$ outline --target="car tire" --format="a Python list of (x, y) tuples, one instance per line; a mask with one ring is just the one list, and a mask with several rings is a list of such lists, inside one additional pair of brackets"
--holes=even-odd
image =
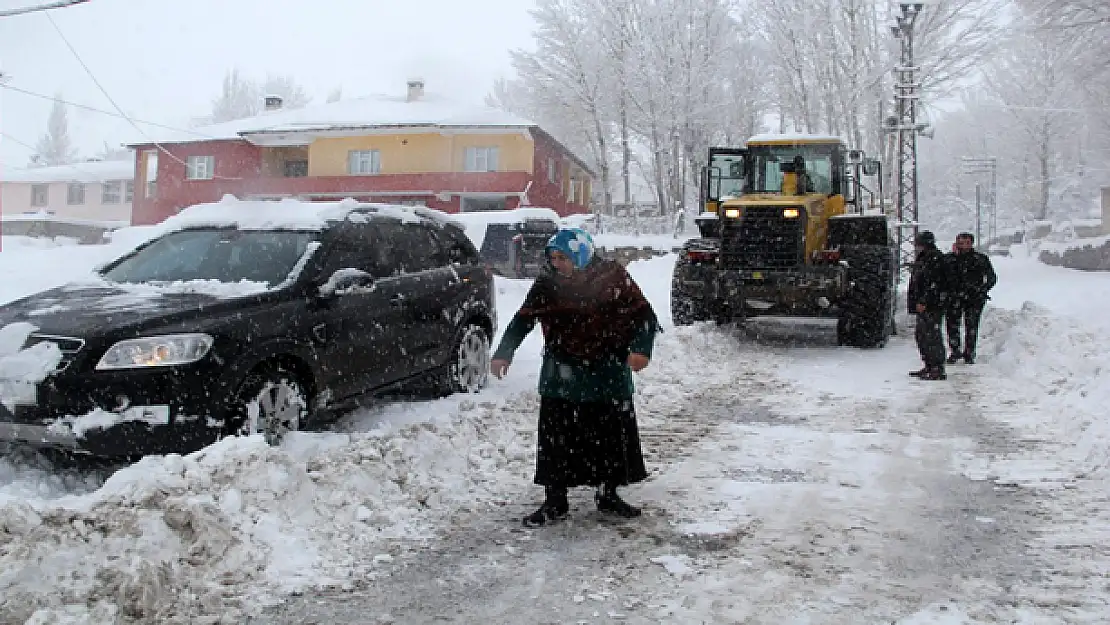
[(263, 434), (266, 442), (278, 446), (289, 432), (300, 430), (309, 418), (310, 396), (295, 374), (278, 365), (260, 367), (251, 372), (240, 386), (232, 412), (233, 416), (232, 427), (235, 434), (241, 436)]
[(453, 345), (447, 371), (447, 387), (451, 393), (476, 393), (487, 386), (490, 373), (490, 339), (487, 330), (479, 324), (467, 323), (459, 333)]

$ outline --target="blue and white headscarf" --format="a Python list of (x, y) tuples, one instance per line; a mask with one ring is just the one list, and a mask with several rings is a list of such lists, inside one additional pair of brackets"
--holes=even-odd
[(560, 230), (548, 240), (544, 254), (549, 255), (554, 251), (559, 251), (566, 255), (577, 269), (581, 269), (587, 266), (595, 256), (595, 245), (590, 234), (581, 228), (565, 228)]

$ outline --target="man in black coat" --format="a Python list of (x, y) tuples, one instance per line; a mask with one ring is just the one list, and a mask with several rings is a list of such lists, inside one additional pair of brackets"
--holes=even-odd
[[(975, 360), (979, 325), (989, 292), (997, 284), (997, 276), (988, 256), (974, 249), (974, 235), (965, 232), (957, 236), (953, 252), (947, 256), (953, 281), (950, 305), (946, 314), (948, 343), (951, 351), (947, 363), (954, 364), (962, 358), (968, 364), (973, 364)], [(964, 342), (961, 350), (961, 321), (964, 328)]]
[(950, 278), (949, 266), (944, 254), (937, 249), (934, 233), (927, 231), (921, 231), (915, 241), (916, 256), (908, 288), (907, 306), (911, 315), (916, 315), (915, 338), (925, 367), (909, 374), (925, 380), (946, 380), (944, 342), (941, 325), (949, 300)]

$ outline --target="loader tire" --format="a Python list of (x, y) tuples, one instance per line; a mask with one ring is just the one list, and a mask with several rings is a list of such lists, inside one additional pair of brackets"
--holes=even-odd
[(675, 326), (687, 326), (697, 322), (710, 320), (710, 312), (704, 293), (694, 293), (684, 286), (683, 281), (694, 275), (697, 270), (686, 257), (684, 250), (677, 259), (672, 276), (671, 295), (671, 309), (672, 321)]
[(848, 287), (840, 306), (841, 310), (837, 326), (838, 344), (861, 348), (882, 348), (894, 331), (894, 250), (886, 246), (857, 245), (841, 248), (841, 259), (847, 263), (846, 276)]

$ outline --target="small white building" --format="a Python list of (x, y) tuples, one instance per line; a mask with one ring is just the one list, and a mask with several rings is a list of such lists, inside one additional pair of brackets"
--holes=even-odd
[(21, 169), (11, 168), (0, 168), (0, 213), (8, 217), (31, 213), (51, 215), (63, 219), (103, 222), (130, 222), (133, 192), (134, 160), (115, 160), (111, 161), (86, 161), (69, 165)]

